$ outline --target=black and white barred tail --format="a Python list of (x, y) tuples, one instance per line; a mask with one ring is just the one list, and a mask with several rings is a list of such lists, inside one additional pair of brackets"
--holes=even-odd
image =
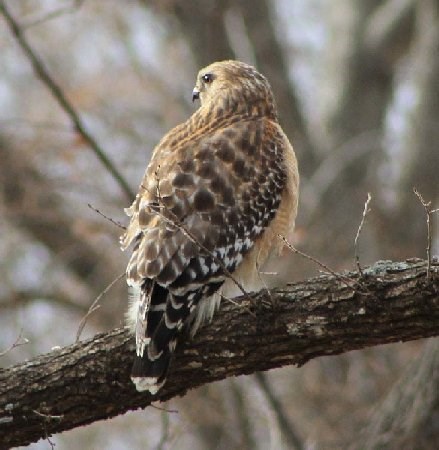
[(131, 378), (138, 391), (148, 391), (153, 395), (164, 385), (177, 343), (177, 339), (185, 325), (193, 336), (202, 323), (211, 319), (220, 302), (220, 295), (215, 293), (220, 287), (222, 283), (215, 283), (177, 297), (151, 279), (147, 279), (140, 288), (134, 286), (130, 286), (130, 298), (131, 304), (127, 320), (135, 327), (136, 343), (136, 353), (132, 369)]

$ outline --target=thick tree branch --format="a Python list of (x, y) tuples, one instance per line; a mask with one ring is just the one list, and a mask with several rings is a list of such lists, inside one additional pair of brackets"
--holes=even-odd
[[(300, 366), (316, 356), (332, 355), (379, 344), (423, 338), (439, 335), (439, 262), (433, 261), (429, 281), (426, 276), (426, 262), (419, 259), (396, 263), (380, 262), (363, 271), (362, 288), (368, 291), (360, 292), (348, 287), (333, 275), (325, 275), (272, 292), (276, 305), (275, 309), (263, 309), (262, 293), (255, 295), (252, 303), (242, 299), (245, 308), (225, 302), (213, 322), (202, 329), (193, 341), (186, 341), (178, 348), (168, 381), (156, 397), (136, 392), (129, 378), (134, 346), (132, 338), (126, 329), (119, 329), (53, 352), (4, 370), (0, 371), (0, 449), (27, 444), (49, 435), (150, 405), (153, 400), (164, 400), (183, 395), (190, 389), (224, 378), (294, 364)], [(359, 277), (352, 273), (343, 276)]]

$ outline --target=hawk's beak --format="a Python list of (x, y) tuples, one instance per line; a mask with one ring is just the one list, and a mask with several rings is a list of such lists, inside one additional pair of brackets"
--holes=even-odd
[(194, 88), (192, 94), (192, 101), (198, 100), (200, 95), (200, 91), (196, 88)]

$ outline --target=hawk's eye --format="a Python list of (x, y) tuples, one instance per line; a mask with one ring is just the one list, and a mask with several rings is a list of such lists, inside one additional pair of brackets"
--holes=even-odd
[(206, 83), (208, 84), (212, 82), (213, 81), (213, 77), (212, 74), (208, 73), (202, 76), (202, 80)]

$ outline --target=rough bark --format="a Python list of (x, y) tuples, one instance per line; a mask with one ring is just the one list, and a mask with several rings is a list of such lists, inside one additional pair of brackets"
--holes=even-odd
[[(224, 378), (294, 364), (300, 366), (317, 356), (337, 354), (364, 347), (439, 335), (439, 261), (432, 262), (430, 277), (426, 277), (427, 263), (421, 260), (409, 260), (405, 262), (379, 262), (364, 271), (364, 276), (360, 281), (357, 274), (351, 273), (340, 276), (325, 275), (270, 292), (273, 306), (267, 306), (268, 295), (261, 293), (254, 295), (252, 303), (244, 299), (237, 305), (225, 302), (213, 322), (202, 329), (193, 341), (186, 340), (178, 349), (167, 384), (155, 397), (145, 394), (137, 393), (129, 379), (129, 374), (133, 352), (133, 339), (126, 329), (119, 329), (98, 335), (92, 339), (43, 355), (0, 372), (0, 449), (27, 444), (49, 435), (150, 405), (152, 401), (162, 401), (185, 394), (189, 389)], [(351, 278), (350, 287), (345, 284), (346, 277)]]

